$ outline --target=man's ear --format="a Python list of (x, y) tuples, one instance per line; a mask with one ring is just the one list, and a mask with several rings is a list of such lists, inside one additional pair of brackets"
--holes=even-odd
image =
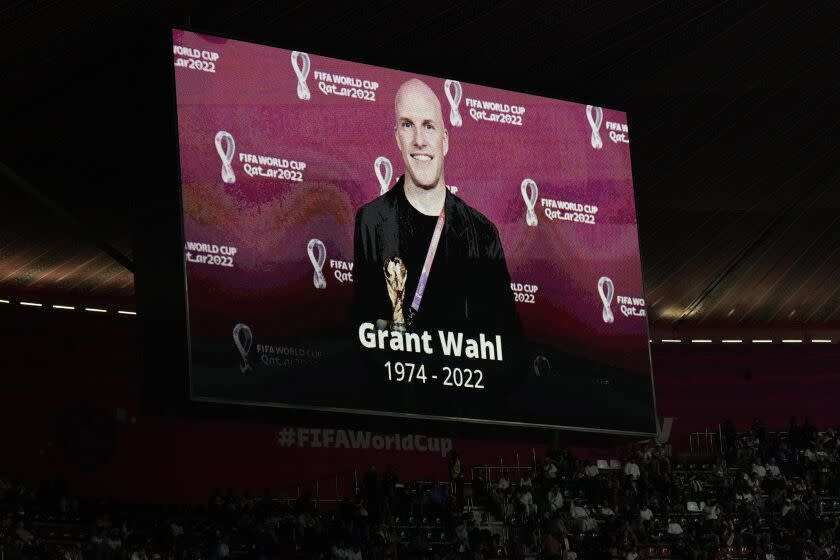
[(448, 152), (449, 146), (448, 135), (448, 131), (445, 127), (444, 129), (443, 140), (443, 155), (446, 156)]
[(398, 125), (395, 125), (394, 130), (394, 137), (399, 151), (402, 152), (401, 147), (399, 139), (399, 132)]

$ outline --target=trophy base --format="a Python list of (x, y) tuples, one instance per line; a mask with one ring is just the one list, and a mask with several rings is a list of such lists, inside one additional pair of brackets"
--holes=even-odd
[(404, 332), (406, 331), (406, 327), (405, 323), (399, 322), (388, 321), (384, 319), (380, 319), (375, 322), (375, 326), (376, 330), (381, 331), (389, 331)]

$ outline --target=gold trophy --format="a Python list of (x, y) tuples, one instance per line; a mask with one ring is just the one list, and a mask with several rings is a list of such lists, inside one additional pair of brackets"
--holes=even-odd
[(387, 260), (383, 268), (388, 294), (392, 304), (393, 312), (391, 325), (390, 325), (392, 331), (405, 332), (405, 321), (403, 311), (403, 304), (407, 272), (404, 262), (398, 257), (394, 257)]

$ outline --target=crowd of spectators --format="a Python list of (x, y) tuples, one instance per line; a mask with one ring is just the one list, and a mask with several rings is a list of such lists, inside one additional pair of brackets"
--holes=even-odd
[[(372, 467), (362, 475), (356, 493), (328, 506), (305, 492), (293, 499), (277, 499), (267, 489), (261, 497), (217, 490), (204, 506), (146, 506), (77, 500), (60, 484), (44, 485), (35, 492), (8, 478), (0, 478), (0, 559), (44, 558), (114, 560), (261, 558), (315, 558), (329, 560), (440, 558), (476, 559), (533, 557), (548, 560), (683, 558), (690, 560), (840, 560), (840, 434), (830, 429), (821, 433), (807, 423), (803, 427), (792, 421), (787, 433), (770, 433), (756, 420), (749, 431), (738, 435), (730, 422), (722, 424), (719, 454), (673, 462), (666, 449), (654, 444), (627, 449), (621, 459), (579, 460), (567, 450), (553, 450), (533, 467), (511, 471), (477, 465), (467, 470), (455, 453), (449, 458), (449, 480), (401, 484), (392, 468), (380, 474)], [(464, 474), (472, 471), (466, 486)]]
[(472, 484), (477, 496), (519, 533), (519, 540), (549, 558), (572, 560), (576, 557), (607, 557), (631, 560), (641, 557), (676, 557), (694, 560), (717, 560), (728, 558), (815, 560), (836, 560), (840, 535), (840, 434), (831, 429), (819, 434), (807, 421), (802, 427), (792, 420), (787, 433), (770, 433), (756, 420), (748, 432), (738, 435), (729, 421), (721, 426), (720, 451), (713, 456), (696, 457), (674, 464), (662, 446), (649, 446), (629, 452), (623, 461), (578, 461), (566, 451), (549, 454), (532, 473), (520, 476), (517, 484), (507, 472), (492, 484), (480, 477)]

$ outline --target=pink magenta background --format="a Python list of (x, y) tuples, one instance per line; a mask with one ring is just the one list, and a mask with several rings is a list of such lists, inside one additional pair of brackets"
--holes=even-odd
[[(627, 124), (625, 113), (604, 108), (603, 149), (592, 149), (585, 105), (507, 91), (462, 82), (461, 127), (449, 126), (449, 106), (441, 79), (313, 55), (307, 81), (312, 99), (303, 102), (296, 97), (297, 77), (291, 65), (291, 51), (175, 30), (174, 45), (220, 53), (215, 73), (176, 67), (176, 80), (185, 240), (236, 246), (235, 269), (187, 263), (191, 335), (230, 342), (232, 324), (247, 322), (263, 342), (348, 327), (353, 285), (335, 280), (328, 259), (353, 260), (354, 217), (357, 209), (380, 194), (373, 163), (381, 155), (393, 162), (395, 182), (404, 168), (394, 137), (394, 92), (405, 80), (418, 76), (439, 94), (451, 144), (445, 163), (446, 183), (458, 186), (458, 195), (498, 226), (512, 281), (539, 285), (535, 304), (517, 303), (528, 340), (648, 375), (649, 365), (646, 319), (623, 316), (614, 298), (612, 306), (615, 322), (604, 324), (597, 282), (602, 275), (614, 281), (616, 295), (643, 297), (629, 145), (610, 141), (606, 121)], [(523, 178), (535, 180), (541, 197), (599, 206), (595, 225), (548, 220), (537, 201), (538, 227), (527, 227), (520, 185)], [(240, 152), (303, 161), (307, 166), (303, 183), (247, 176), (238, 160)], [(379, 82), (375, 102), (322, 94), (313, 75), (316, 70)], [(466, 97), (525, 107), (522, 126), (476, 121), (469, 116)], [(235, 138), (234, 184), (224, 184), (213, 137), (223, 129)], [(327, 247), (326, 290), (315, 290), (306, 246), (310, 238), (320, 238)]]

